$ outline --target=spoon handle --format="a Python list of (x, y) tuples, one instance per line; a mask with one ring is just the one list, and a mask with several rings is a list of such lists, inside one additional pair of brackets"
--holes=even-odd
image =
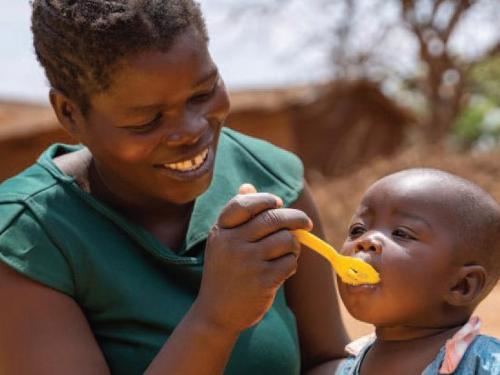
[(304, 230), (299, 229), (297, 230), (293, 230), (292, 232), (300, 243), (314, 250), (327, 259), (328, 259), (334, 268), (337, 264), (340, 256), (336, 250), (330, 245), (316, 236), (309, 232)]

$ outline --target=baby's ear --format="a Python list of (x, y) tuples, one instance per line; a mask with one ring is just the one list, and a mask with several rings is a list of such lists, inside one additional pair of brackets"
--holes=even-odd
[(487, 273), (483, 266), (477, 265), (468, 265), (461, 268), (456, 275), (453, 285), (450, 289), (445, 297), (446, 302), (454, 306), (474, 306), (480, 301), (477, 299), (481, 298), (482, 292), (486, 284)]

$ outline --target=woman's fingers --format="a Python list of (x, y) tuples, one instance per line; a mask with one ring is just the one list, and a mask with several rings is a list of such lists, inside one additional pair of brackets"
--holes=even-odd
[(274, 195), (267, 193), (251, 193), (247, 194), (240, 194), (231, 199), (224, 208), (219, 216), (217, 224), (221, 228), (230, 229), (242, 225), (263, 211), (280, 207), (281, 199)]
[(254, 247), (248, 251), (254, 251), (259, 254), (258, 258), (267, 261), (275, 260), (289, 254), (294, 255), (297, 259), (300, 255), (301, 245), (289, 230), (281, 230), (266, 237), (260, 241), (254, 244)]
[[(255, 186), (249, 183), (244, 183), (239, 188), (239, 190), (238, 194), (242, 194), (244, 195), (248, 194), (257, 193)], [(281, 198), (276, 196), (276, 197), (278, 201), (278, 207), (282, 207), (283, 206), (283, 202)]]
[[(228, 329), (239, 331), (246, 329), (261, 319), (272, 304), (278, 289), (287, 278), (294, 274), (297, 268), (297, 261), (300, 251), (300, 245), (289, 230), (296, 229), (307, 229), (311, 227), (311, 223), (307, 215), (300, 211), (281, 207), (282, 203), (278, 197), (267, 193), (256, 193), (254, 186), (244, 186), (240, 187), (240, 194), (230, 200), (221, 213), (217, 223), (210, 232), (205, 250), (204, 272), (197, 303), (208, 319)], [(227, 316), (231, 316), (235, 318), (228, 320)]]
[(259, 241), (273, 233), (285, 229), (289, 230), (300, 229), (310, 230), (312, 227), (312, 223), (308, 216), (302, 211), (289, 208), (281, 208), (277, 209), (269, 209), (261, 212), (256, 216), (241, 227), (241, 236), (251, 242)]
[(275, 288), (279, 287), (290, 277), (295, 274), (298, 265), (297, 261), (297, 257), (293, 254), (286, 254), (281, 257), (276, 259), (269, 263), (266, 275), (269, 278), (267, 283)]

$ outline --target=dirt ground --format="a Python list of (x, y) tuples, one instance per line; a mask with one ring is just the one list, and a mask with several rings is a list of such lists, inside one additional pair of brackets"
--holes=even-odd
[[(416, 167), (427, 167), (443, 169), (459, 175), (477, 183), (494, 196), (500, 203), (500, 151), (479, 154), (463, 153), (444, 153), (442, 149), (429, 150), (407, 149), (389, 159), (379, 159), (373, 161), (362, 169), (350, 174), (336, 177), (324, 178), (313, 173), (308, 175), (312, 190), (324, 224), (327, 237), (333, 245), (339, 247), (344, 240), (348, 223), (363, 193), (369, 185), (382, 176), (402, 169)], [(493, 336), (500, 337), (500, 282), (490, 294), (479, 306), (475, 312), (482, 318), (482, 332)], [(371, 326), (355, 320), (344, 310), (343, 315), (351, 337), (358, 337), (371, 331)]]

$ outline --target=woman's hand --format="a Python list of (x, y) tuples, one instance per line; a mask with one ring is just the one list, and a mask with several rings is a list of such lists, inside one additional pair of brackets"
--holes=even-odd
[(251, 185), (243, 185), (238, 195), (229, 201), (209, 234), (205, 254), (205, 266), (200, 291), (193, 307), (198, 317), (210, 324), (230, 332), (238, 333), (258, 322), (272, 305), (276, 292), (286, 279), (295, 274), (301, 245), (289, 231), (295, 229), (311, 229), (312, 223), (306, 214), (296, 209), (281, 208), (282, 202), (280, 198), (266, 193), (256, 193)]

